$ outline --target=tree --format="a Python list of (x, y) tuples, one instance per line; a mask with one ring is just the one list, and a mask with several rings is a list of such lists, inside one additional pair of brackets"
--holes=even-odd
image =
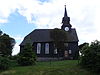
[(100, 73), (99, 69), (100, 71), (100, 41), (95, 40), (94, 42), (91, 42), (90, 46), (89, 44), (85, 45), (82, 49), (82, 52), (80, 61), (80, 65), (85, 68), (89, 69), (90, 71), (99, 72)]
[(2, 31), (0, 29), (0, 37), (2, 35)]
[(33, 50), (31, 49), (33, 49), (31, 45), (32, 44), (27, 43), (24, 47), (23, 51), (19, 54), (18, 60), (18, 64), (22, 66), (34, 65), (36, 60), (36, 56)]
[(15, 44), (15, 40), (8, 35), (4, 33), (5, 34), (1, 33), (3, 35), (0, 35), (0, 54), (3, 56), (11, 56), (12, 52), (12, 50)]
[(50, 32), (50, 37), (52, 38), (56, 48), (57, 48), (58, 52), (58, 56), (60, 53), (60, 52), (65, 50), (65, 45), (64, 44), (67, 39), (67, 34), (66, 36), (67, 32), (61, 29), (58, 29), (56, 28), (54, 29)]
[(4, 33), (0, 30), (0, 70), (5, 70), (10, 69), (8, 68), (12, 65), (10, 65), (11, 61), (10, 62), (9, 56), (11, 56), (13, 47), (15, 44), (15, 40), (8, 35)]
[(80, 53), (82, 54), (83, 50), (82, 52), (83, 49), (81, 49), (85, 46), (90, 44), (88, 43), (84, 42), (86, 43), (81, 44), (78, 46), (79, 48)]
[(81, 50), (85, 45), (90, 44), (88, 43), (85, 42), (85, 43), (79, 45), (79, 49)]
[(11, 60), (10, 62), (9, 58), (0, 56), (0, 70), (5, 70), (9, 69), (11, 65), (10, 66)]

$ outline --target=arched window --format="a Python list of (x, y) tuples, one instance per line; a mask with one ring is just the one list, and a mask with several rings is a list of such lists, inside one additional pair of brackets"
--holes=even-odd
[(40, 54), (41, 50), (41, 43), (37, 43), (37, 54)]
[(45, 46), (45, 54), (49, 54), (49, 43), (46, 43)]

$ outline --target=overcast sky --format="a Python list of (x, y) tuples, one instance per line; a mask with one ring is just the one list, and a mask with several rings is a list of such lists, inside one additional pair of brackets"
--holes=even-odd
[(100, 40), (100, 8), (100, 4), (99, 0), (0, 0), (0, 29), (4, 32), (8, 34), (16, 40), (16, 44), (14, 48), (13, 55), (18, 53), (19, 51), (19, 45), (25, 36), (29, 33), (35, 29), (45, 29), (60, 28), (62, 24), (61, 25), (62, 19), (62, 18), (64, 15), (64, 5), (66, 4), (67, 11), (68, 15), (69, 16), (71, 20), (70, 23), (71, 23), (73, 28), (77, 28), (76, 29), (79, 39), (79, 44), (86, 42), (90, 42), (96, 40)]

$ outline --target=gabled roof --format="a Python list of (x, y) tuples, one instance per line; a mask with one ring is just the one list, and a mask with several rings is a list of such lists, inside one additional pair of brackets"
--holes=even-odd
[[(50, 38), (50, 31), (53, 29), (35, 29), (35, 30), (31, 32), (31, 33), (26, 36), (20, 45), (26, 45), (24, 44), (29, 43), (33, 44), (35, 42), (53, 42), (53, 39)], [(68, 36), (68, 40), (65, 41), (68, 42), (78, 42), (78, 39), (77, 34), (75, 29), (73, 29), (69, 32), (67, 33), (69, 34), (65, 34)]]

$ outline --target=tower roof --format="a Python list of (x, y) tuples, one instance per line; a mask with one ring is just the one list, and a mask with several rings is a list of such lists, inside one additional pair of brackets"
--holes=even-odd
[(63, 23), (61, 27), (61, 29), (65, 29), (65, 27), (70, 27), (71, 29), (72, 25), (70, 23), (70, 17), (68, 17), (67, 13), (66, 4), (65, 6), (64, 17), (62, 19), (62, 23)]
[(66, 16), (67, 18), (67, 15), (66, 4), (65, 7), (64, 18)]

